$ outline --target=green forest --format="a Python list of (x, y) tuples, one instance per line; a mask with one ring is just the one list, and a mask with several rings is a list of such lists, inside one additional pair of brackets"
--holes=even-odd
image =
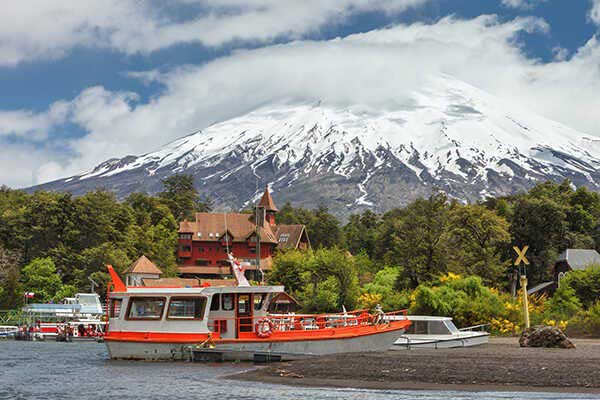
[[(600, 195), (583, 188), (574, 189), (570, 182), (556, 183), (546, 182), (518, 195), (487, 199), (476, 204), (463, 204), (439, 192), (383, 214), (370, 211), (350, 216), (344, 223), (325, 207), (308, 210), (285, 204), (277, 215), (278, 223), (306, 223), (313, 250), (281, 252), (276, 255), (273, 269), (268, 276), (269, 282), (283, 284), (307, 311), (332, 311), (347, 308), (371, 308), (380, 303), (385, 309), (409, 308), (412, 313), (452, 316), (462, 326), (490, 323), (495, 334), (515, 334), (522, 324), (520, 303), (510, 294), (513, 275), (514, 246), (529, 245), (529, 286), (551, 279), (551, 269), (560, 252), (567, 248), (600, 248)], [(91, 279), (99, 285), (99, 293), (105, 290), (108, 279), (104, 266), (111, 263), (121, 273), (143, 253), (173, 277), (176, 273), (177, 226), (179, 220), (193, 217), (194, 212), (212, 210), (211, 200), (195, 191), (193, 176), (176, 175), (164, 181), (164, 190), (155, 196), (136, 192), (121, 201), (108, 191), (99, 190), (76, 197), (66, 193), (37, 192), (32, 194), (0, 187), (0, 309), (15, 309), (22, 304), (24, 291), (36, 292), (35, 302), (55, 301), (79, 291), (89, 291)], [(581, 335), (600, 335), (600, 266), (590, 266), (587, 270), (569, 273), (553, 297), (535, 296), (531, 299), (532, 322), (557, 325)]]

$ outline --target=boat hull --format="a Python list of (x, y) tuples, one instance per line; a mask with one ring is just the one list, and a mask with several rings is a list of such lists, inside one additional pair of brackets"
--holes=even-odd
[(468, 347), (476, 346), (488, 343), (489, 339), (489, 333), (485, 332), (472, 332), (468, 334), (463, 333), (459, 335), (404, 335), (395, 342), (392, 347), (392, 350), (413, 349), (419, 349), (421, 348), (434, 349)]
[(114, 359), (128, 359), (157, 361), (164, 360), (240, 360), (249, 361), (272, 360), (290, 360), (342, 353), (386, 351), (402, 333), (402, 330), (389, 330), (371, 334), (340, 338), (303, 340), (284, 340), (278, 341), (260, 340), (252, 341), (246, 340), (216, 341), (213, 346), (203, 347), (192, 344), (172, 343), (132, 342), (110, 340), (105, 342), (108, 348), (110, 357)]

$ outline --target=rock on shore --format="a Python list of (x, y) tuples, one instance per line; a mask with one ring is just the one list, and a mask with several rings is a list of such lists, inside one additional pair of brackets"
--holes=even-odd
[(539, 326), (526, 329), (522, 334), (519, 340), (520, 347), (535, 347), (558, 348), (571, 349), (575, 348), (575, 344), (570, 340), (567, 337), (560, 329), (550, 326)]

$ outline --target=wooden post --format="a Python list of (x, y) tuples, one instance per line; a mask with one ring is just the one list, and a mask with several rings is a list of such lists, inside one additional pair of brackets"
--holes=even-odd
[(524, 317), (525, 327), (526, 329), (530, 327), (530, 323), (528, 305), (527, 283), (528, 283), (526, 275), (521, 275), (520, 279), (521, 287), (521, 288), (523, 292), (523, 303)]
[(516, 246), (513, 246), (514, 251), (517, 253), (517, 258), (513, 264), (518, 267), (523, 263), (524, 265), (521, 271), (520, 281), (523, 298), (523, 308), (525, 328), (529, 328), (530, 326), (528, 303), (527, 285), (526, 268), (525, 266), (529, 265), (529, 262), (525, 255), (529, 247), (527, 245), (520, 249)]

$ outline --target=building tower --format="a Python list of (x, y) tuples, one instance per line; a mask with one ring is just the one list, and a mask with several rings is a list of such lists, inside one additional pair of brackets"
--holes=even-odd
[(264, 209), (265, 215), (265, 219), (270, 225), (274, 226), (276, 223), (275, 216), (278, 210), (271, 196), (268, 185), (267, 185), (264, 193), (257, 207)]

